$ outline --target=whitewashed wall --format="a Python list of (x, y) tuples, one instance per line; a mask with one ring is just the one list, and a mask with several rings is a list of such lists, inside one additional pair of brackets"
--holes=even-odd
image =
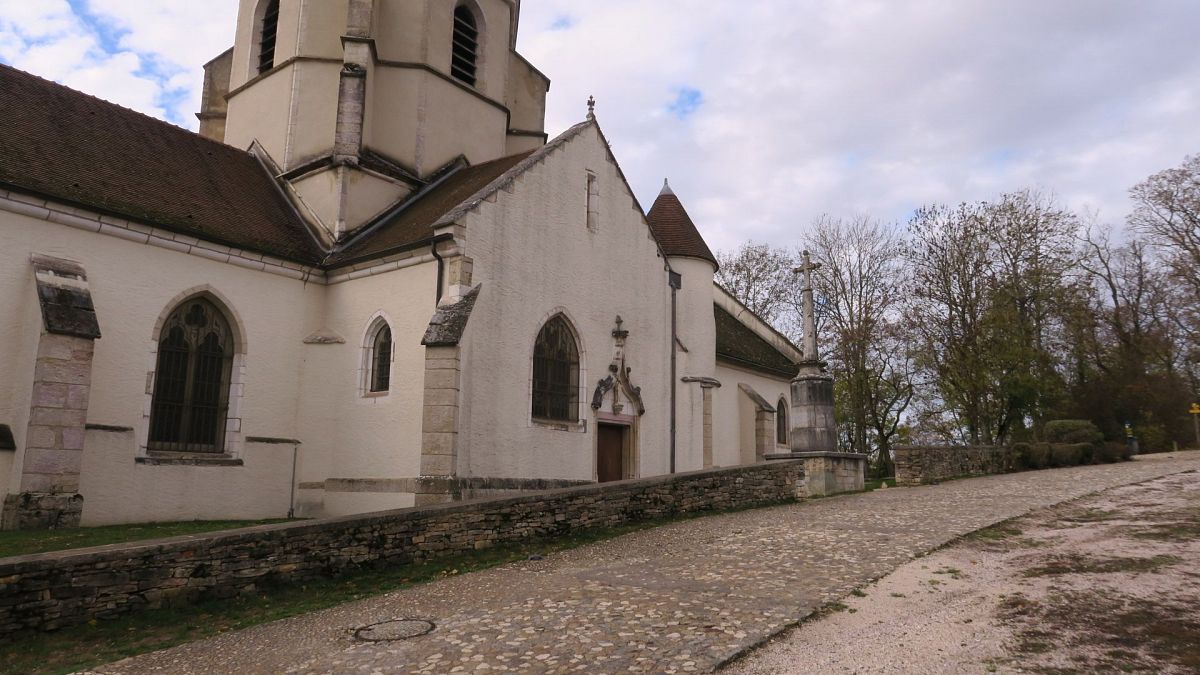
[[(614, 349), (612, 333), (616, 316), (621, 315), (629, 332), (627, 359), (635, 384), (641, 387), (648, 413), (638, 422), (641, 460), (636, 472), (643, 476), (663, 474), (669, 469), (669, 291), (664, 263), (644, 221), (595, 128), (588, 128), (518, 180), (513, 194), (503, 190), (464, 220), (467, 254), (475, 259), (474, 281), (484, 286), (467, 329), (463, 382), (463, 436), (458, 462), (461, 476), (591, 480), (595, 477), (596, 423), (588, 401), (598, 380), (607, 376)], [(560, 311), (566, 315), (581, 337), (581, 413), (587, 427), (565, 431), (537, 426), (531, 419), (532, 350), (542, 323)], [(600, 224), (594, 232), (587, 227), (586, 178), (588, 170), (599, 176)]]
[[(716, 368), (716, 378), (721, 381), (722, 387), (714, 392), (714, 463), (718, 466), (730, 466), (749, 463), (753, 463), (755, 455), (754, 441), (755, 407), (738, 385), (746, 383), (774, 407), (782, 397), (790, 404), (790, 379), (776, 377), (718, 362)], [(787, 452), (786, 446), (776, 446), (779, 451)], [(772, 416), (772, 436), (774, 439), (774, 416)]]
[[(305, 346), (306, 366), (301, 386), (304, 392), (298, 424), (305, 450), (299, 483), (319, 482), (329, 478), (379, 481), (420, 475), (422, 409), (425, 365), (422, 339), (436, 305), (437, 266), (427, 252), (414, 259), (414, 265), (383, 274), (327, 286), (326, 327), (345, 339), (345, 344)], [(304, 491), (302, 513), (336, 515), (412, 506), (412, 493), (324, 492)], [(384, 318), (391, 327), (394, 347), (390, 392), (380, 395), (366, 392), (366, 333), (376, 317)]]
[(693, 377), (711, 378), (715, 376), (715, 360), (716, 338), (713, 314), (714, 268), (710, 262), (694, 258), (670, 257), (670, 262), (673, 270), (682, 276), (682, 287), (678, 294), (678, 335), (682, 345), (678, 359), (678, 403), (677, 470), (684, 471), (704, 469), (703, 436), (703, 392), (699, 384), (681, 382), (682, 378)]
[[(294, 436), (303, 362), (303, 338), (320, 328), (322, 286), (226, 264), (194, 255), (99, 234), (0, 210), (0, 310), (23, 319), (21, 328), (0, 332), (1, 407), (21, 442), (28, 410), (34, 349), (40, 324), (29, 259), (35, 253), (75, 260), (86, 268), (103, 336), (96, 342), (88, 423), (133, 428), (132, 434), (88, 435), (98, 449), (85, 448), (84, 523), (171, 519), (181, 501), (188, 501), (196, 513), (227, 518), (266, 513), (281, 515), (278, 499), (264, 483), (284, 485), (290, 482), (291, 454), (243, 445), (247, 436)], [(242, 395), (233, 404), (227, 448), (248, 466), (215, 468), (136, 466), (134, 461), (146, 444), (150, 397), (147, 391), (148, 373), (154, 369), (154, 328), (175, 300), (200, 289), (213, 294), (232, 310), (231, 319), (241, 337)], [(215, 475), (221, 490), (190, 489), (203, 484)], [(102, 514), (103, 504), (125, 503), (114, 515)], [(6, 478), (10, 490), (20, 484), (17, 470)]]

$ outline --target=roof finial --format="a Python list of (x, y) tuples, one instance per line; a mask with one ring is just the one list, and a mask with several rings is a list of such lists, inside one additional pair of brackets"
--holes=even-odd
[(673, 191), (669, 184), (669, 179), (664, 178), (664, 185), (659, 195), (674, 195)]
[(596, 101), (594, 97), (590, 95), (587, 103), (588, 109), (587, 120), (595, 120), (595, 107)]

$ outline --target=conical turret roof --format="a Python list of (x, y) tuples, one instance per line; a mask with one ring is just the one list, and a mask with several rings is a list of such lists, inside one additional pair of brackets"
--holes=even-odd
[(664, 187), (647, 215), (650, 228), (665, 254), (670, 257), (674, 256), (699, 258), (711, 262), (716, 268), (719, 264), (668, 182), (664, 181)]

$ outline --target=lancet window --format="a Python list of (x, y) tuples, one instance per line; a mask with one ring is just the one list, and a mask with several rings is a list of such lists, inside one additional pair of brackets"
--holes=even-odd
[(537, 337), (534, 351), (532, 416), (536, 419), (571, 422), (577, 421), (579, 413), (579, 352), (573, 331), (564, 317), (556, 316), (545, 324)]
[(783, 397), (778, 402), (776, 411), (777, 443), (781, 445), (788, 445), (789, 424), (788, 419), (788, 408), (786, 400)]
[(219, 453), (223, 450), (234, 349), (233, 334), (228, 321), (219, 309), (206, 299), (196, 298), (185, 302), (172, 312), (164, 324), (160, 335), (152, 401), (148, 449), (156, 451), (199, 453)]
[(371, 331), (368, 341), (368, 392), (373, 393), (383, 393), (390, 391), (390, 376), (393, 348), (392, 333), (390, 327), (386, 322), (381, 320)]

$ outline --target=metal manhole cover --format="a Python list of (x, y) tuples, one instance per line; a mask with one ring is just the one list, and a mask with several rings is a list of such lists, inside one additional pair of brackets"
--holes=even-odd
[(363, 641), (374, 642), (380, 642), (404, 640), (422, 636), (430, 633), (436, 628), (435, 624), (427, 620), (406, 618), (386, 621), (358, 628), (354, 633), (355, 638)]

